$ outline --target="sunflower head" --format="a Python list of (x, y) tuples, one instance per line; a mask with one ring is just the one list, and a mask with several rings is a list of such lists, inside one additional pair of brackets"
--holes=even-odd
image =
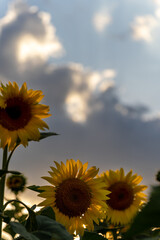
[(19, 175), (13, 174), (11, 175), (7, 178), (6, 184), (9, 189), (14, 193), (17, 195), (19, 192), (23, 192), (25, 188), (26, 183), (26, 179), (23, 174)]
[(31, 90), (33, 89), (28, 90), (25, 82), (20, 89), (16, 82), (12, 82), (14, 83), (9, 82), (6, 86), (1, 83), (0, 92), (0, 143), (3, 148), (8, 144), (10, 151), (16, 144), (18, 139), (22, 145), (27, 146), (29, 140), (33, 140), (37, 141), (40, 137), (39, 129), (43, 130), (49, 126), (41, 119), (50, 116), (49, 111), (49, 107), (45, 105), (39, 103), (43, 97), (42, 92), (38, 90)]
[(111, 223), (115, 225), (119, 224), (124, 225), (128, 224), (139, 210), (143, 202), (146, 201), (146, 195), (142, 192), (148, 187), (144, 185), (139, 185), (140, 181), (141, 183), (142, 178), (141, 176), (137, 176), (137, 174), (132, 174), (132, 170), (131, 170), (125, 175), (123, 168), (120, 169), (115, 171), (111, 170), (104, 172), (101, 176), (103, 179), (105, 183), (105, 189), (109, 190), (111, 193), (109, 194), (109, 198), (107, 201), (108, 206), (107, 219), (109, 219)]
[(43, 192), (38, 195), (46, 199), (38, 205), (43, 206), (51, 206), (54, 211), (56, 216), (56, 220), (65, 226), (68, 231), (72, 234), (76, 231), (76, 235), (77, 234), (83, 235), (85, 226), (89, 230), (93, 230), (94, 226), (93, 222), (99, 223), (99, 219), (104, 218), (105, 216), (104, 211), (107, 211), (107, 206), (106, 201), (108, 198), (109, 191), (105, 190), (104, 187), (105, 185), (102, 179), (98, 178), (95, 178), (97, 174), (99, 169), (92, 167), (87, 170), (88, 163), (82, 164), (82, 162), (78, 160), (77, 162), (72, 159), (66, 161), (65, 165), (62, 161), (61, 164), (55, 162), (56, 167), (51, 167), (51, 171), (49, 171), (50, 177), (41, 177), (47, 181), (52, 185), (40, 187)]

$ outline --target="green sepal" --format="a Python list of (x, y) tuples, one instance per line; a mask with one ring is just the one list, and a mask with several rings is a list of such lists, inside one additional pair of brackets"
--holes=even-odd
[[(29, 143), (31, 141), (39, 141), (46, 138), (51, 136), (55, 136), (60, 135), (54, 132), (40, 132), (40, 136), (38, 140), (28, 139)], [(16, 146), (20, 145), (21, 144), (21, 140), (18, 138), (16, 142)]]
[(39, 188), (41, 187), (36, 185), (30, 185), (32, 186), (28, 186), (27, 188), (33, 191), (40, 193), (44, 191), (45, 190), (40, 190)]
[(40, 135), (39, 141), (48, 137), (56, 135), (60, 135), (54, 132), (41, 132)]

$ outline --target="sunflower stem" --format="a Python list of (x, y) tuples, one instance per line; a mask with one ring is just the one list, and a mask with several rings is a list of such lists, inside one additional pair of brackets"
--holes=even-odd
[[(0, 210), (2, 213), (4, 199), (5, 183), (6, 175), (5, 173), (1, 178), (0, 183)], [(3, 159), (2, 166), (2, 170), (8, 170), (7, 159), (8, 149), (8, 145), (6, 145), (3, 151)], [(0, 240), (2, 239), (2, 217), (0, 217)]]
[(115, 229), (114, 228), (112, 232), (113, 236), (113, 239), (116, 240), (117, 240), (117, 230)]
[(8, 171), (8, 166), (11, 158), (14, 152), (19, 145), (19, 144), (18, 142), (11, 152), (6, 162), (6, 168)]

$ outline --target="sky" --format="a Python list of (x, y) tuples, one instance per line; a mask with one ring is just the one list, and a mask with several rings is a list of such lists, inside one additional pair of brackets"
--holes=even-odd
[[(133, 172), (143, 177), (143, 184), (150, 186), (156, 183), (155, 175), (159, 169), (160, 147), (160, 98), (159, 94), (160, 84), (159, 78), (160, 74), (159, 64), (160, 60), (160, 0), (92, 0), (92, 2), (84, 0), (38, 0), (28, 0), (6, 1), (2, 0), (0, 4), (0, 78), (3, 83), (16, 81), (20, 86), (26, 81), (28, 88), (43, 90), (44, 96), (43, 103), (50, 106), (51, 117), (46, 120), (51, 130), (60, 134), (38, 142), (31, 142), (27, 148), (20, 146), (14, 154), (9, 169), (21, 171), (28, 178), (28, 185), (43, 185), (48, 184), (40, 177), (48, 175), (49, 167), (54, 165), (53, 161), (64, 161), (71, 158), (80, 160), (84, 163), (88, 161), (89, 167), (96, 165), (101, 172), (111, 169), (115, 170), (123, 167), (126, 172), (133, 168)], [(28, 189), (24, 195), (29, 202), (31, 193)]]

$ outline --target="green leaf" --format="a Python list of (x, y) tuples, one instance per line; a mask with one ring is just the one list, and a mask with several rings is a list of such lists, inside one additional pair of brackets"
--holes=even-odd
[(23, 223), (26, 219), (28, 215), (27, 214), (23, 214), (23, 215), (19, 217), (19, 216), (15, 218), (21, 223)]
[(12, 171), (4, 170), (0, 169), (0, 177), (1, 177), (6, 174), (8, 173), (20, 175), (21, 173), (17, 171)]
[(150, 199), (147, 204), (143, 207), (142, 211), (137, 214), (130, 228), (126, 233), (124, 236), (124, 238), (131, 239), (129, 238), (134, 237), (141, 233), (154, 227), (160, 227), (160, 186), (155, 186), (157, 187), (153, 187), (152, 190), (151, 194)]
[(58, 135), (60, 135), (54, 132), (46, 132), (48, 133), (44, 132), (42, 132), (41, 131), (39, 140), (41, 140), (51, 136)]
[[(31, 225), (30, 229), (26, 229), (22, 224), (15, 222), (16, 223), (12, 222), (10, 224), (12, 228), (15, 233), (19, 233), (21, 237), (23, 237), (27, 240), (54, 240), (73, 240), (73, 238), (60, 223), (57, 222), (46, 216), (43, 216), (40, 215), (36, 216), (36, 223), (37, 225), (35, 229), (34, 222), (30, 222), (32, 226)], [(35, 236), (36, 238), (32, 237)]]
[(27, 187), (27, 188), (33, 191), (41, 193), (42, 192), (44, 191), (39, 189), (40, 187), (41, 186), (32, 185), (30, 186)]
[(40, 213), (39, 211), (40, 215), (46, 216), (54, 220), (55, 220), (55, 212), (54, 212), (52, 207), (48, 206), (49, 207), (46, 207), (41, 210), (40, 209)]
[[(15, 201), (14, 201), (10, 204), (14, 207), (15, 211), (16, 212), (20, 212), (24, 209), (24, 205), (23, 207), (19, 202)], [(17, 200), (18, 200), (18, 199), (17, 198)]]
[(6, 210), (5, 212), (4, 210), (4, 214), (11, 218), (13, 218), (15, 214), (15, 210)]
[(25, 224), (26, 229), (30, 232), (36, 230), (37, 228), (37, 224), (36, 215), (34, 211), (30, 208), (27, 208), (28, 212), (29, 212), (29, 216), (27, 220), (26, 221), (26, 226)]
[(35, 210), (37, 205), (35, 203), (31, 208), (31, 210)]
[(32, 233), (37, 236), (40, 240), (53, 240), (51, 239), (58, 240), (72, 240), (73, 238), (66, 230), (61, 224), (45, 216), (38, 215), (37, 217), (36, 215), (37, 225), (37, 230)]
[(143, 238), (143, 240), (159, 240), (160, 238), (160, 236), (155, 237)]
[(39, 240), (39, 238), (38, 238), (34, 235), (26, 230), (26, 228), (21, 224), (17, 222), (11, 222), (9, 223), (14, 232), (19, 234), (23, 237), (25, 238), (23, 239), (30, 240)]
[(5, 232), (11, 235), (13, 239), (15, 235), (16, 234), (13, 230), (9, 224), (7, 225), (6, 226), (3, 230)]
[(101, 235), (97, 234), (99, 233), (85, 231), (83, 237), (81, 237), (81, 240), (104, 240), (107, 238), (105, 238)]

